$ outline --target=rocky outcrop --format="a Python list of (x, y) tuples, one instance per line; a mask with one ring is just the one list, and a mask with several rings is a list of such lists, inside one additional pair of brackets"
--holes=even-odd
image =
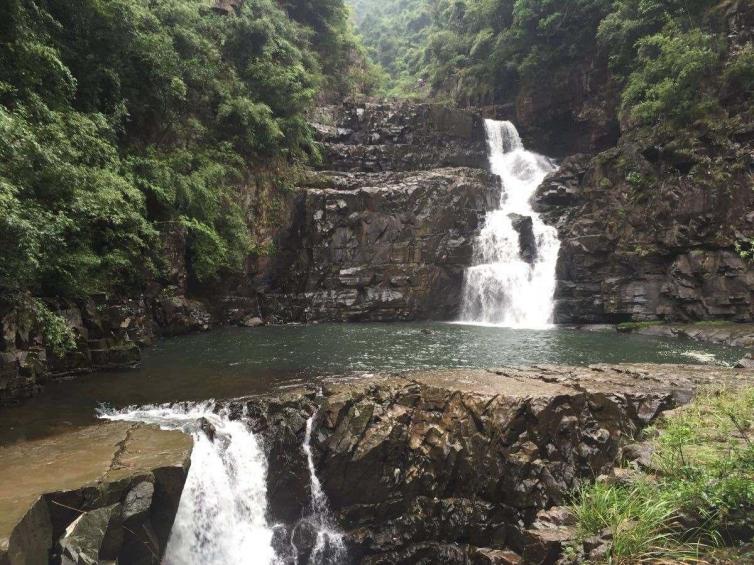
[(126, 423), (106, 423), (47, 439), (0, 448), (0, 476), (7, 478), (0, 485), (0, 565), (55, 563), (85, 565), (104, 562), (147, 564), (159, 563), (167, 543), (187, 474), (191, 450), (191, 438), (179, 432), (164, 431), (146, 425)]
[[(674, 122), (668, 116), (646, 127), (624, 115), (619, 140), (616, 136), (610, 149), (593, 143), (590, 126), (581, 133), (583, 143), (571, 144), (574, 149), (594, 156), (574, 155), (563, 160), (560, 170), (547, 178), (536, 196), (536, 208), (558, 229), (562, 245), (559, 259), (556, 320), (560, 322), (615, 322), (653, 320), (688, 321), (716, 319), (740, 322), (754, 320), (754, 271), (752, 267), (754, 232), (752, 177), (754, 158), (754, 140), (750, 89), (711, 77), (709, 88), (717, 90), (721, 109), (698, 121)], [(752, 2), (731, 1), (712, 8), (707, 16), (727, 28), (727, 60), (751, 47)], [(586, 109), (595, 100), (602, 108), (617, 107), (608, 74), (599, 74), (605, 60), (595, 66), (594, 80), (584, 84), (584, 96), (564, 97), (563, 110)], [(553, 124), (544, 126), (550, 136), (559, 137), (561, 130)], [(551, 90), (539, 88), (534, 97), (554, 98)], [(588, 121), (602, 113), (578, 112)]]
[(518, 233), (520, 256), (523, 260), (531, 264), (536, 260), (538, 253), (536, 238), (533, 229), (533, 219), (529, 216), (524, 216), (517, 214), (509, 214), (513, 229)]
[(270, 289), (264, 296), (266, 315), (282, 320), (318, 320), (341, 321), (369, 320), (390, 321), (422, 318), (447, 319), (455, 315), (459, 303), (464, 270), (471, 262), (473, 239), (488, 209), (496, 207), (500, 188), (492, 176), (481, 170), (456, 168), (400, 173), (340, 173), (317, 176), (319, 181), (330, 188), (301, 188), (292, 230), (282, 245), (278, 258), (280, 268)]
[(537, 191), (535, 206), (547, 222), (557, 227), (562, 245), (557, 268), (556, 321), (563, 323), (610, 323), (653, 320), (686, 321), (717, 319), (741, 322), (754, 320), (754, 274), (749, 251), (754, 235), (754, 218), (749, 212), (754, 202), (750, 169), (754, 160), (754, 144), (719, 141), (691, 149), (678, 149), (676, 140), (635, 135), (616, 148), (591, 159), (581, 155), (565, 159), (560, 170), (549, 176)]
[(336, 171), (367, 172), (422, 170), (445, 167), (460, 167), (487, 168), (487, 156), (486, 139), (481, 115), (477, 112), (461, 110), (439, 104), (388, 103), (346, 103), (337, 107), (321, 108), (314, 117), (314, 125), (324, 149), (323, 168)]
[(47, 306), (62, 318), (74, 337), (75, 349), (62, 353), (57, 353), (46, 344), (44, 322), (37, 313), (38, 308), (32, 300), (24, 300), (0, 306), (0, 322), (2, 329), (0, 336), (0, 405), (19, 400), (34, 395), (47, 379), (65, 376), (73, 374), (133, 365), (140, 360), (139, 346), (152, 341), (151, 324), (142, 300), (127, 300), (111, 302), (99, 297), (94, 297), (82, 302), (52, 302)]
[(563, 503), (574, 487), (612, 469), (622, 446), (665, 410), (688, 402), (699, 385), (754, 382), (751, 372), (682, 366), (597, 366), (579, 368), (556, 366), (486, 370), (453, 370), (403, 374), (325, 386), (321, 394), (294, 394), (233, 404), (236, 415), (246, 414), (254, 431), (262, 436), (269, 456), (268, 495), (270, 521), (293, 526), (306, 508), (310, 498), (308, 468), (301, 447), (308, 416), (316, 413), (312, 441), (317, 475), (329, 499), (332, 514), (346, 536), (350, 563), (553, 563), (561, 551), (561, 543), (572, 535), (567, 520), (558, 520), (553, 507)]

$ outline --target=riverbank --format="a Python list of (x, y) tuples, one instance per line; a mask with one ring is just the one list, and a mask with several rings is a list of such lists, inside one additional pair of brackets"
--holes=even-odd
[(591, 485), (581, 489), (572, 508), (575, 537), (568, 547), (568, 563), (595, 562), (640, 562), (646, 560), (665, 562), (754, 563), (754, 545), (751, 541), (754, 530), (754, 461), (752, 443), (754, 432), (754, 387), (736, 389), (707, 390), (686, 407), (664, 414), (652, 429), (645, 430), (642, 441), (625, 449), (623, 465)]
[(50, 381), (43, 392), (19, 406), (0, 409), (0, 445), (60, 434), (95, 423), (95, 410), (102, 403), (115, 407), (182, 401), (196, 401), (273, 393), (308, 384), (317, 385), (326, 377), (352, 378), (367, 374), (428, 369), (456, 369), (549, 364), (585, 366), (595, 363), (650, 363), (701, 364), (713, 367), (735, 364), (745, 353), (744, 349), (659, 337), (617, 334), (613, 332), (587, 332), (556, 328), (548, 330), (523, 330), (444, 323), (352, 323), (269, 326), (256, 328), (222, 328), (208, 332), (160, 340), (143, 352), (141, 365), (134, 369), (91, 373), (70, 379)]
[(685, 339), (697, 342), (715, 344), (748, 349), (754, 348), (754, 323), (739, 323), (723, 321), (704, 321), (689, 323), (672, 323), (657, 321), (655, 322), (633, 322), (618, 324), (597, 324), (574, 326), (570, 326), (581, 331), (604, 332), (615, 331), (622, 334), (629, 334), (669, 338)]
[[(107, 417), (122, 420), (0, 448), (0, 474), (20, 480), (8, 481), (0, 495), (0, 507), (28, 509), (29, 519), (10, 518), (5, 547), (67, 549), (79, 538), (73, 520), (84, 510), (80, 524), (98, 519), (121, 531), (117, 516), (132, 531), (124, 516), (150, 482), (153, 486), (152, 510), (141, 516), (154, 516), (165, 500), (157, 492), (179, 493), (185, 477), (191, 440), (178, 432), (162, 432), (137, 421), (166, 422), (172, 416), (191, 426), (203, 454), (216, 456), (216, 463), (190, 469), (207, 485), (235, 485), (234, 465), (223, 464), (222, 451), (231, 449), (233, 461), (255, 461), (243, 480), (254, 487), (253, 503), (239, 509), (232, 503), (216, 505), (196, 489), (184, 495), (193, 520), (184, 525), (183, 537), (203, 525), (200, 518), (209, 512), (214, 516), (210, 547), (235, 551), (241, 546), (225, 547), (224, 540), (237, 539), (223, 529), (254, 532), (264, 555), (310, 555), (316, 545), (310, 525), (313, 500), (324, 509), (331, 538), (341, 540), (349, 563), (405, 563), (424, 559), (454, 563), (553, 563), (575, 538), (573, 529), (559, 522), (574, 490), (602, 475), (611, 475), (643, 432), (667, 412), (685, 405), (704, 390), (754, 386), (754, 371), (718, 366), (634, 364), (575, 366), (543, 364), (517, 368), (477, 369), (444, 369), (331, 376), (240, 399), (206, 403), (174, 403), (171, 408), (110, 409)], [(203, 562), (202, 545), (175, 549)], [(171, 469), (172, 489), (159, 487), (164, 467)], [(56, 519), (57, 503), (65, 504), (66, 520)], [(108, 537), (103, 534), (93, 543), (100, 550)], [(158, 555), (165, 547), (162, 542), (152, 550)], [(178, 499), (171, 498), (171, 517)]]

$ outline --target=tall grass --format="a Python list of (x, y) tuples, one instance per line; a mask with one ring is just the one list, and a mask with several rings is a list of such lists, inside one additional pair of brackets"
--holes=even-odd
[(608, 533), (610, 548), (607, 563), (706, 563), (704, 556), (714, 547), (733, 541), (740, 533), (754, 530), (754, 387), (735, 391), (709, 391), (700, 395), (692, 404), (658, 423), (652, 473), (639, 473), (627, 484), (597, 483), (582, 487), (576, 494), (572, 509), (576, 516), (581, 539)]

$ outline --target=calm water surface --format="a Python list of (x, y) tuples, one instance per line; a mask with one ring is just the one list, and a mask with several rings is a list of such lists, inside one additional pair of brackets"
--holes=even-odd
[(453, 367), (487, 367), (541, 363), (575, 364), (637, 362), (719, 364), (731, 364), (742, 357), (743, 350), (693, 342), (605, 332), (591, 332), (562, 329), (538, 331), (434, 323), (424, 324), (331, 324), (253, 328), (230, 328), (162, 341), (144, 352), (142, 367), (133, 370), (98, 373), (49, 384), (41, 395), (19, 407), (0, 410), (0, 443), (35, 438), (67, 430), (94, 422), (96, 406), (103, 403), (116, 407), (184, 400), (226, 398), (262, 393), (313, 382), (325, 376), (341, 375), (345, 377), (374, 372)]

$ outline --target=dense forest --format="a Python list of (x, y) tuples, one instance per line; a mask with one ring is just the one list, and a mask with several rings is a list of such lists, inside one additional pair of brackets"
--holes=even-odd
[(178, 224), (187, 231), (190, 275), (195, 281), (207, 280), (223, 269), (238, 269), (250, 251), (260, 251), (241, 203), (244, 188), (264, 176), (282, 191), (297, 164), (317, 159), (318, 152), (304, 114), (320, 101), (339, 98), (364, 88), (369, 73), (348, 19), (348, 11), (340, 0), (219, 2), (215, 5), (201, 0), (129, 0), (97, 1), (8, 0), (0, 6), (0, 169), (0, 292), (6, 300), (28, 290), (35, 295), (77, 298), (97, 292), (131, 293), (160, 272), (160, 256), (155, 247), (160, 233)]
[(612, 88), (620, 92), (618, 103), (622, 120), (649, 124), (661, 119), (681, 123), (716, 114), (734, 93), (750, 93), (754, 87), (754, 51), (749, 43), (746, 48), (731, 51), (723, 21), (726, 11), (736, 3), (711, 0), (444, 0), (383, 1), (351, 0), (365, 44), (390, 77), (385, 92), (400, 95), (420, 95), (419, 79), (427, 79), (433, 97), (450, 100), (463, 105), (505, 104), (528, 90), (561, 90), (572, 78), (606, 63)]

